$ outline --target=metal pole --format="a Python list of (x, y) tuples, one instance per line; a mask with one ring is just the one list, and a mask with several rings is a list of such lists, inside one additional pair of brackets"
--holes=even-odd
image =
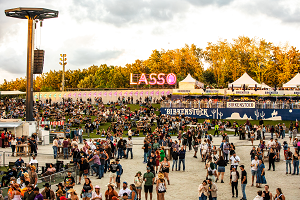
[(26, 95), (26, 121), (33, 121), (33, 73), (34, 53), (34, 25), (35, 21), (33, 18), (33, 17), (28, 16), (28, 38), (27, 57), (27, 76)]
[(63, 61), (62, 62), (63, 66), (62, 79), (62, 91), (64, 91), (65, 81), (65, 64), (64, 59), (65, 57), (63, 53)]

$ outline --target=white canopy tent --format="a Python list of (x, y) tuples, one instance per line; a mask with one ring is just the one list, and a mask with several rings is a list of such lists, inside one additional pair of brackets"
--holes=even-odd
[(261, 84), (260, 84), (256, 87), (260, 87), (262, 89), (270, 89), (272, 88), (264, 83)]
[(255, 85), (258, 87), (261, 85), (259, 84), (254, 80), (245, 72), (242, 76), (235, 81), (229, 84), (228, 83), (228, 88), (232, 88), (232, 84), (234, 88), (242, 88), (245, 83), (246, 88), (247, 87), (253, 87), (254, 89)]
[(180, 82), (179, 83), (179, 89), (195, 89), (195, 85), (196, 85), (201, 88), (202, 87), (203, 89), (204, 85), (204, 84), (200, 82), (195, 79), (189, 74), (188, 74), (186, 78)]
[(300, 86), (300, 74), (298, 73), (297, 72), (296, 76), (294, 76), (291, 80), (284, 84), (283, 85), (284, 88), (295, 88), (299, 86)]
[(0, 95), (17, 95), (26, 94), (26, 92), (16, 91), (0, 91)]

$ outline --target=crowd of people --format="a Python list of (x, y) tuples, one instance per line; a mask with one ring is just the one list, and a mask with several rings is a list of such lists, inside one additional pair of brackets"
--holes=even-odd
[[(91, 200), (105, 199), (109, 200), (116, 199), (142, 199), (142, 191), (144, 191), (145, 199), (153, 200), (153, 192), (156, 191), (158, 200), (164, 200), (168, 185), (172, 184), (169, 174), (173, 171), (185, 171), (185, 160), (187, 151), (194, 151), (193, 157), (201, 160), (207, 173), (205, 179), (199, 187), (199, 200), (206, 199), (216, 200), (218, 196), (218, 184), (230, 183), (232, 190), (232, 197), (238, 197), (238, 182), (241, 181), (242, 200), (247, 199), (245, 190), (247, 183), (247, 174), (245, 165), (240, 165), (240, 159), (234, 143), (230, 142), (230, 137), (226, 134), (226, 129), (234, 129), (234, 135), (242, 140), (247, 138), (252, 145), (254, 140), (260, 140), (259, 146), (254, 146), (250, 152), (250, 161), (248, 166), (251, 170), (251, 186), (261, 188), (264, 184), (264, 191), (258, 190), (256, 199), (286, 199), (280, 187), (272, 196), (264, 174), (270, 170), (275, 171), (275, 163), (282, 160), (286, 161), (286, 173), (292, 173), (290, 164), (293, 164), (293, 175), (299, 175), (299, 157), (300, 143), (297, 136), (299, 126), (298, 122), (291, 122), (288, 126), (281, 124), (274, 126), (265, 125), (262, 120), (256, 125), (252, 125), (248, 119), (245, 124), (239, 124), (235, 122), (207, 119), (201, 124), (194, 118), (156, 114), (149, 98), (139, 102), (143, 107), (132, 112), (123, 99), (113, 105), (105, 106), (100, 99), (96, 98), (93, 105), (90, 98), (86, 103), (79, 100), (73, 101), (69, 99), (61, 103), (53, 103), (48, 101), (44, 103), (36, 102), (36, 110), (35, 117), (40, 118), (44, 121), (53, 120), (62, 120), (66, 123), (56, 128), (65, 130), (65, 137), (63, 141), (55, 138), (53, 142), (53, 154), (56, 159), (58, 145), (62, 145), (65, 159), (70, 158), (79, 171), (79, 182), (75, 183), (75, 179), (70, 170), (62, 183), (58, 184), (55, 192), (51, 189), (49, 184), (44, 185), (45, 189), (40, 193), (36, 186), (37, 182), (36, 168), (33, 162), (18, 174), (16, 168), (22, 165), (22, 158), (17, 159), (15, 166), (2, 179), (2, 186), (10, 185), (9, 197), (15, 200), (24, 199), (80, 199)], [(142, 146), (143, 154), (143, 163), (146, 169), (145, 173), (138, 171), (130, 184), (120, 180), (124, 170), (121, 163), (121, 159), (132, 159), (135, 154), (132, 149), (134, 144), (131, 137), (142, 133), (145, 138)], [(13, 134), (2, 132), (1, 136), (4, 146), (12, 146), (16, 143), (27, 143), (31, 145), (32, 155), (36, 157), (37, 151), (36, 136), (27, 140), (23, 138), (14, 138)], [(105, 176), (109, 176), (109, 182), (103, 196), (98, 185), (92, 183), (91, 176), (101, 179)], [(83, 132), (88, 133), (94, 131), (105, 138), (97, 139), (82, 139)], [(99, 128), (102, 122), (112, 122), (112, 126), (105, 130)], [(218, 146), (213, 143), (214, 137), (222, 137), (222, 143)], [(55, 173), (51, 165), (42, 176), (46, 176)], [(287, 132), (290, 140), (281, 144), (278, 139), (284, 137)], [(75, 184), (82, 185), (82, 190), (79, 192), (74, 189)], [(271, 139), (266, 141), (264, 133), (271, 133)], [(227, 169), (230, 176), (229, 180), (223, 179)], [(128, 139), (123, 138), (124, 130), (128, 130)], [(71, 127), (77, 127), (73, 132), (74, 136), (71, 140)], [(22, 184), (16, 183), (16, 178), (22, 177)], [(279, 158), (282, 147), (284, 151), (284, 158)], [(265, 162), (269, 162), (269, 169), (265, 170)], [(214, 135), (208, 134), (210, 129), (214, 129)], [(13, 105), (21, 102), (15, 101), (9, 101)], [(95, 116), (95, 120), (91, 121), (91, 116)], [(86, 123), (85, 127), (80, 127), (82, 123)], [(176, 139), (172, 139), (172, 135), (177, 135)], [(120, 104), (120, 109), (114, 106)], [(16, 110), (11, 105), (9, 109)], [(69, 116), (67, 121), (65, 116)], [(137, 128), (133, 132), (133, 127)]]

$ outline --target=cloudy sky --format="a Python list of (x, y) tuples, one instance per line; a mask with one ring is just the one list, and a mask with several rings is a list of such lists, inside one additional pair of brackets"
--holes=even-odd
[(50, 0), (0, 0), (0, 9), (2, 13), (0, 17), (0, 84), (5, 79), (10, 80), (20, 77), (25, 76), (26, 70), (27, 28), (27, 20), (5, 17), (4, 10), (17, 7), (42, 7), (60, 11), (58, 18), (45, 20), (42, 28), (37, 27), (35, 47), (45, 50), (45, 59), (44, 72), (54, 69), (61, 69), (59, 62), (59, 55), (63, 53), (67, 54), (67, 69), (82, 69), (94, 65), (106, 64), (123, 66), (127, 63), (132, 63), (137, 59), (147, 59), (153, 50), (182, 48), (185, 44), (194, 44), (204, 49), (209, 41), (214, 43), (220, 39), (232, 39), (242, 35), (250, 37), (263, 38), (278, 45), (287, 43), (300, 49), (300, 1), (294, 0)]

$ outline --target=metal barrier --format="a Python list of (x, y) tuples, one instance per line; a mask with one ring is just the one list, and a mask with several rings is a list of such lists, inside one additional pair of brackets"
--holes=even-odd
[[(50, 184), (51, 185), (56, 185), (59, 183), (64, 181), (64, 177), (66, 177), (69, 170), (72, 171), (72, 176), (74, 177), (76, 184), (77, 182), (77, 175), (78, 173), (77, 166), (69, 167), (71, 168), (66, 168), (67, 166), (68, 165), (64, 166), (63, 170), (48, 176), (40, 177), (40, 174), (38, 174), (39, 177), (37, 183), (37, 187), (41, 188), (40, 189), (44, 188), (43, 186), (46, 182)], [(2, 190), (3, 193), (2, 194), (5, 199), (7, 199), (8, 195), (8, 187), (2, 187), (0, 190)], [(20, 183), (20, 181), (21, 180), (17, 179), (17, 182)], [(55, 190), (53, 187), (52, 189), (55, 191)], [(10, 199), (9, 197), (8, 199)]]

